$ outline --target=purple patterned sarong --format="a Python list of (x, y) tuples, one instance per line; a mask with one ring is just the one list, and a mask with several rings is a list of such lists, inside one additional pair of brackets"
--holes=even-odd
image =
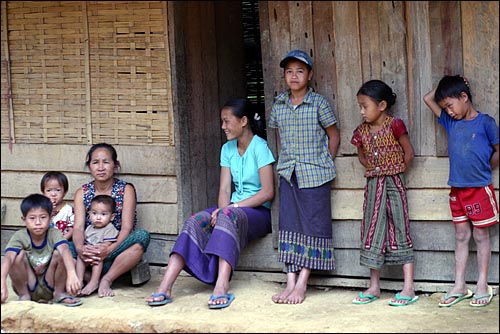
[(279, 247), (279, 261), (285, 263), (285, 272), (298, 272), (304, 267), (315, 270), (335, 270), (335, 262), (332, 231), (331, 208), (331, 181), (317, 187), (299, 189), (295, 173), (292, 173), (291, 184), (282, 177), (280, 179)]
[(241, 208), (227, 207), (220, 210), (217, 217), (217, 223), (213, 229), (210, 225), (211, 213), (218, 207), (213, 207), (197, 213), (186, 220), (171, 253), (176, 253), (183, 257), (185, 264), (184, 270), (204, 283), (211, 284), (215, 283), (218, 275), (218, 258), (221, 257), (231, 265), (232, 273), (238, 262), (241, 250), (251, 241), (271, 232), (271, 217), (270, 210), (261, 206), (256, 208), (240, 207)]

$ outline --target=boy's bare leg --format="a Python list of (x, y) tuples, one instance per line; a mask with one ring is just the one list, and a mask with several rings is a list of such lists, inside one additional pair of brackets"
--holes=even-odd
[[(57, 301), (60, 298), (67, 295), (66, 290), (65, 292), (67, 275), (65, 266), (62, 257), (58, 251), (54, 250), (50, 263), (46, 271), (45, 276), (46, 281), (49, 285), (54, 287), (53, 299)], [(67, 304), (71, 304), (79, 302), (80, 300), (76, 298), (66, 298), (60, 302)]]
[(297, 277), (297, 273), (293, 272), (288, 272), (287, 275), (287, 285), (285, 289), (281, 292), (272, 296), (272, 301), (280, 304), (285, 303), (286, 299), (294, 289), (296, 284)]
[[(455, 224), (455, 281), (454, 286), (451, 291), (447, 292), (449, 296), (453, 294), (467, 294), (467, 287), (465, 279), (465, 275), (467, 262), (469, 253), (469, 241), (471, 236), (471, 232), (470, 223), (466, 222), (467, 223)], [(444, 296), (440, 299), (442, 304), (447, 304), (452, 302), (457, 298), (450, 298), (445, 301)]]
[(310, 275), (311, 269), (303, 267), (301, 270), (294, 288), (292, 292), (285, 298), (285, 303), (290, 304), (298, 304), (304, 301), (306, 296), (307, 286), (308, 279)]
[[(171, 293), (172, 287), (175, 281), (184, 267), (185, 263), (184, 259), (177, 253), (173, 253), (170, 258), (168, 264), (167, 268), (159, 287), (156, 291), (156, 293), (163, 293), (167, 294), (167, 296), (171, 297)], [(145, 299), (147, 303), (148, 302), (154, 302), (161, 301), (165, 297), (156, 297), (150, 296)]]
[[(374, 269), (370, 269), (370, 285), (368, 289), (363, 292), (363, 295), (372, 295), (376, 297), (380, 297), (380, 270)], [(361, 301), (366, 301), (370, 299), (368, 298), (360, 298), (359, 295), (356, 298), (356, 300)]]
[[(491, 256), (491, 248), (489, 232), (489, 227), (481, 228), (473, 227), (473, 236), (476, 243), (477, 251), (478, 275), (478, 279), (475, 293), (477, 296), (484, 295), (488, 295), (488, 273), (490, 264)], [(488, 297), (483, 297), (485, 298), (475, 299), (472, 301), (476, 304), (484, 304), (488, 303)]]
[(102, 277), (99, 285), (98, 292), (99, 297), (110, 297), (114, 296), (114, 292), (111, 288), (112, 283), (119, 277), (123, 274), (129, 271), (136, 265), (137, 265), (142, 258), (144, 251), (142, 245), (137, 243), (128, 248), (115, 258), (108, 272)]
[(99, 285), (100, 276), (102, 272), (103, 267), (103, 263), (102, 261), (97, 264), (91, 266), (91, 271), (92, 273), (90, 279), (83, 289), (81, 290), (80, 295), (84, 296), (88, 296), (95, 292), (98, 289)]
[(25, 251), (21, 251), (16, 257), (10, 269), (9, 274), (13, 287), (15, 291), (19, 296), (18, 300), (23, 301), (27, 301), (31, 300), (31, 295), (28, 289), (28, 285), (34, 289), (36, 282), (36, 277), (28, 262)]
[(85, 262), (79, 257), (81, 256), (77, 256), (76, 263), (76, 270), (77, 276), (83, 287), (84, 278), (85, 274), (86, 266)]

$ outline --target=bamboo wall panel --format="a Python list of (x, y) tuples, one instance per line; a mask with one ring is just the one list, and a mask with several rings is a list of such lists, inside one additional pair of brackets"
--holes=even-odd
[[(36, 143), (87, 144), (102, 142), (136, 145), (174, 145), (173, 120), (166, 6), (160, 1), (145, 2), (141, 1), (73, 1), (21, 2), (9, 1), (6, 6), (8, 15), (2, 17), (2, 44), (8, 43), (10, 56), (10, 69), (12, 80), (15, 131), (15, 141), (21, 143)], [(8, 115), (7, 104), (2, 101), (2, 142), (8, 142)], [(7, 72), (7, 56), (2, 48), (2, 73)], [(2, 92), (8, 85), (2, 74)]]
[[(10, 57), (10, 62), (16, 142), (84, 143), (86, 139), (85, 130), (85, 111), (84, 106), (85, 90), (83, 74), (84, 70), (83, 47), (81, 29), (81, 20), (82, 2), (17, 2), (9, 1), (7, 5), (7, 22), (1, 24), (7, 26)], [(7, 132), (2, 131), (2, 142), (8, 141)], [(2, 107), (2, 115), (6, 111)], [(1, 31), (5, 35), (7, 31)]]

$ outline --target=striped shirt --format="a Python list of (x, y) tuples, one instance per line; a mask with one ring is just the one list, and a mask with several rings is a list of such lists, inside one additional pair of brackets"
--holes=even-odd
[(283, 176), (290, 184), (292, 173), (295, 171), (299, 188), (310, 188), (319, 186), (334, 179), (336, 175), (336, 169), (328, 147), (328, 136), (324, 129), (337, 123), (333, 110), (328, 100), (321, 95), (316, 93), (309, 87), (302, 103), (297, 106), (292, 106), (290, 98), (290, 90), (285, 91), (276, 97), (269, 120), (268, 128), (278, 128), (281, 141), (281, 147), (277, 167), (278, 175)]

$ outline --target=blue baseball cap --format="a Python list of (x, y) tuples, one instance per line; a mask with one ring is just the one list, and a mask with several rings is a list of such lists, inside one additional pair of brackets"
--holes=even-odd
[(280, 63), (280, 67), (284, 69), (289, 60), (295, 59), (300, 61), (306, 64), (310, 71), (313, 67), (313, 62), (309, 55), (305, 52), (301, 50), (293, 50), (289, 52), (288, 52)]

